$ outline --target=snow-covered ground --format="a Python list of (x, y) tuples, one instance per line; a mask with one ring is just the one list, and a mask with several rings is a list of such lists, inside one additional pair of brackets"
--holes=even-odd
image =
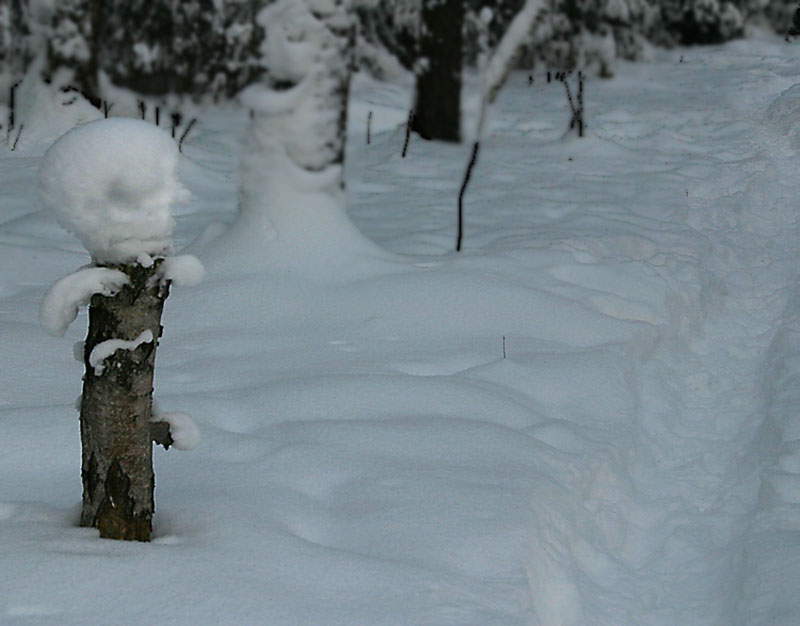
[[(75, 525), (80, 497), (78, 420), (73, 408), (83, 369), (72, 358), (72, 343), (84, 339), (85, 311), (62, 339), (49, 336), (38, 326), (37, 307), (48, 285), (89, 261), (81, 245), (41, 209), (34, 182), (46, 142), (0, 152), (0, 624), (9, 626), (110, 624), (397, 626), (798, 626), (800, 618), (800, 258), (800, 48), (768, 39), (662, 54), (653, 65), (621, 65), (616, 79), (586, 84), (588, 139), (563, 137), (569, 114), (562, 85), (515, 73), (498, 101), (467, 198), (464, 252), (454, 254), (456, 195), (470, 148), (412, 142), (406, 160), (400, 157), (408, 93), (359, 77), (354, 86), (347, 168), (351, 218), (372, 243), (342, 222), (302, 210), (304, 230), (269, 240), (253, 223), (222, 233), (235, 216), (237, 160), (246, 116), (229, 108), (203, 116), (184, 146), (180, 177), (195, 197), (177, 212), (175, 239), (203, 260), (208, 276), (196, 289), (175, 288), (167, 303), (157, 365), (156, 395), (161, 409), (191, 414), (203, 440), (193, 453), (157, 450), (155, 541), (149, 544), (106, 541)], [(372, 143), (365, 142), (367, 112), (372, 111)]]

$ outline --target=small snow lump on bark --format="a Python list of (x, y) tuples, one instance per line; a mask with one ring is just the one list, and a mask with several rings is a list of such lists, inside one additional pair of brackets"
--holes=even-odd
[(168, 134), (155, 126), (140, 120), (114, 118), (100, 120), (76, 127), (57, 140), (43, 158), (39, 172), (40, 193), (45, 205), (54, 212), (60, 224), (80, 239), (95, 261), (101, 263), (130, 263), (141, 255), (166, 256), (171, 252), (171, 236), (174, 225), (170, 206), (188, 199), (189, 193), (177, 179), (179, 153), (176, 144)]

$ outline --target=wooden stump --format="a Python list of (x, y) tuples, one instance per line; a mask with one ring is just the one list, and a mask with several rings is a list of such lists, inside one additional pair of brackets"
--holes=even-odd
[[(83, 502), (81, 526), (99, 528), (100, 537), (127, 540), (150, 541), (154, 509), (154, 473), (152, 463), (151, 417), (154, 367), (157, 344), (163, 330), (160, 323), (164, 303), (169, 293), (169, 284), (161, 284), (157, 275), (159, 260), (147, 268), (137, 264), (107, 266), (128, 274), (130, 282), (114, 296), (93, 295), (89, 310), (89, 329), (84, 348), (85, 373), (80, 413), (82, 457)], [(111, 339), (132, 342), (113, 351), (114, 343), (102, 345)], [(110, 352), (110, 356), (98, 361), (98, 356)]]

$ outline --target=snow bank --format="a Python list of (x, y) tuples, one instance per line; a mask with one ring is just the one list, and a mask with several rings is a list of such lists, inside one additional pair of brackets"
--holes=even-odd
[(124, 119), (106, 119), (75, 128), (59, 139), (45, 154), (39, 172), (39, 186), (43, 202), (55, 213), (60, 225), (79, 237), (96, 262), (125, 263), (134, 260), (141, 254), (164, 255), (169, 254), (174, 223), (170, 208), (172, 204), (187, 200), (188, 192), (177, 179), (178, 148), (168, 134), (152, 125), (138, 120)]
[(9, 145), (17, 144), (17, 150), (39, 143), (53, 141), (77, 125), (101, 119), (102, 114), (81, 95), (74, 91), (65, 92), (51, 84), (45, 84), (41, 78), (41, 69), (38, 64), (31, 67), (15, 92), (16, 100), (15, 113), (17, 117), (15, 127), (9, 139)]
[(91, 267), (82, 269), (67, 276), (58, 281), (47, 290), (40, 306), (40, 322), (43, 328), (50, 334), (58, 337), (63, 336), (67, 328), (76, 317), (79, 307), (88, 303), (93, 294), (101, 294), (107, 296), (113, 295), (123, 286), (128, 283), (128, 276), (121, 271), (100, 267)]

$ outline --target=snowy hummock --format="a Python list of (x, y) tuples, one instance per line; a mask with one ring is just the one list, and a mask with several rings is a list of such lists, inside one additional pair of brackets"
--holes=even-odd
[(190, 255), (179, 255), (164, 259), (159, 269), (159, 274), (163, 280), (167, 280), (178, 286), (195, 286), (201, 283), (205, 273), (204, 268), (200, 260), (196, 256)]
[(89, 364), (94, 370), (96, 376), (101, 376), (105, 370), (105, 365), (104, 361), (119, 350), (134, 350), (143, 344), (152, 343), (154, 339), (153, 333), (150, 329), (146, 329), (133, 340), (110, 339), (102, 342), (94, 346), (89, 357)]
[[(455, 202), (470, 147), (412, 140), (409, 157), (401, 159), (409, 92), (362, 76), (354, 84), (347, 162), (348, 214), (365, 235), (396, 255), (377, 263), (340, 230), (319, 228), (317, 262), (301, 263), (317, 248), (302, 245), (316, 205), (300, 205), (308, 220), (291, 222), (290, 203), (273, 239), (240, 231), (194, 245), (209, 274), (202, 285), (170, 295), (155, 387), (162, 400), (191, 414), (203, 430), (203, 444), (183, 459), (156, 448), (157, 489), (154, 541), (150, 546), (100, 540), (95, 529), (76, 528), (74, 513), (81, 496), (79, 436), (69, 409), (82, 370), (35, 325), (35, 310), (48, 277), (75, 261), (70, 237), (34, 208), (32, 164), (35, 154), (0, 153), (0, 266), (0, 382), (0, 622), (12, 626), (102, 624), (381, 626), (797, 626), (800, 613), (800, 241), (800, 157), (795, 110), (800, 48), (776, 38), (659, 53), (653, 65), (620, 64), (615, 78), (586, 84), (588, 139), (564, 138), (570, 115), (563, 85), (513, 72), (497, 100), (466, 199), (464, 250), (454, 255)], [(185, 164), (194, 199), (176, 225), (176, 242), (193, 240), (211, 219), (231, 223), (237, 210), (236, 169), (247, 112), (217, 107), (203, 116)], [(366, 111), (373, 111), (372, 143), (365, 144)], [(464, 95), (479, 91), (468, 75)]]
[(171, 206), (188, 198), (188, 192), (177, 179), (179, 154), (176, 144), (168, 134), (151, 124), (139, 120), (116, 118), (100, 120), (76, 127), (57, 140), (44, 156), (39, 171), (39, 188), (44, 204), (54, 212), (60, 224), (80, 239), (95, 261), (111, 263), (129, 263), (144, 255), (162, 256), (170, 252), (174, 223)]
[(107, 296), (113, 295), (129, 281), (128, 276), (121, 271), (100, 267), (89, 267), (77, 271), (61, 279), (49, 288), (41, 302), (39, 316), (42, 327), (50, 334), (58, 337), (63, 336), (68, 326), (74, 321), (80, 306), (86, 305), (94, 294), (101, 294)]
[(154, 411), (152, 421), (163, 421), (169, 424), (170, 437), (172, 438), (174, 447), (180, 450), (187, 451), (194, 450), (199, 444), (201, 439), (199, 430), (194, 422), (189, 415), (180, 412), (158, 413)]

